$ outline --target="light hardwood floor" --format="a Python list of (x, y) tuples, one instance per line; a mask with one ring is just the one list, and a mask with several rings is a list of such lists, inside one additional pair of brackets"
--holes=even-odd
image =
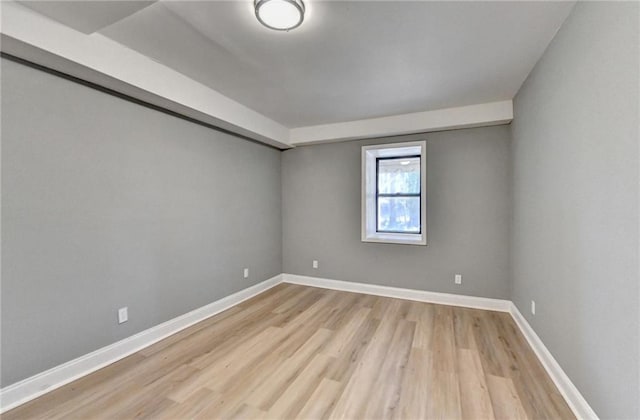
[(133, 418), (144, 417), (170, 419), (197, 418), (306, 418), (410, 419), (575, 418), (508, 314), (416, 302), (286, 284), (282, 284), (256, 297), (174, 335), (120, 361), (4, 414), (2, 419), (45, 418)]

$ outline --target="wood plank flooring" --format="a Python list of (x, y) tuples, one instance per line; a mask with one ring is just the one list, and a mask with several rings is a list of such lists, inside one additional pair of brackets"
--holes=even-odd
[(193, 326), (124, 359), (4, 414), (6, 420), (33, 418), (121, 419), (134, 418), (180, 419), (189, 418), (256, 418), (445, 419), (512, 419), (575, 418), (508, 314), (416, 302), (286, 284), (282, 284), (254, 298)]

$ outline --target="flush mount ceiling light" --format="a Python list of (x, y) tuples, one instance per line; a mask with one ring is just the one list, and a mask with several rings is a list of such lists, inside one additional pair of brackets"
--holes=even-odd
[(297, 27), (304, 21), (305, 6), (302, 0), (255, 0), (254, 3), (256, 17), (263, 25), (273, 30), (288, 31)]

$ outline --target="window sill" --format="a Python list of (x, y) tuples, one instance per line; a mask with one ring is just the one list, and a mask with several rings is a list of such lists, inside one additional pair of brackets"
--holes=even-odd
[(372, 233), (362, 238), (362, 242), (381, 243), (399, 244), (412, 245), (419, 245), (426, 246), (426, 236), (423, 234), (404, 234), (382, 233)]

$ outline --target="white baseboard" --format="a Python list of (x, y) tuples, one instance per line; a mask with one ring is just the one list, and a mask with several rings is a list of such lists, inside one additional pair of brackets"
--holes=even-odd
[(289, 274), (280, 274), (272, 278), (134, 335), (4, 388), (0, 389), (0, 413), (4, 412), (113, 363), (175, 333), (242, 302), (283, 282), (322, 288), (440, 304), (505, 312), (509, 312), (527, 340), (550, 377), (578, 419), (598, 419), (596, 414), (513, 303), (507, 300), (441, 293), (327, 279)]
[(4, 388), (0, 389), (0, 413), (4, 412), (104, 367), (132, 354), (188, 327), (240, 303), (281, 283), (283, 275), (277, 275), (267, 280), (216, 301), (112, 344), (28, 378)]
[(597, 415), (584, 398), (572, 382), (536, 333), (515, 305), (511, 302), (510, 312), (513, 318), (545, 369), (575, 415), (579, 419), (598, 419)]
[(578, 419), (598, 419), (597, 415), (590, 406), (522, 315), (510, 300), (495, 299), (400, 288), (335, 280), (290, 274), (283, 274), (283, 282), (322, 288), (367, 294), (432, 303), (472, 308), (505, 312), (510, 313), (516, 324), (522, 332), (550, 377)]
[(283, 274), (283, 282), (329, 289), (360, 293), (410, 300), (471, 308), (505, 312), (510, 312), (511, 301), (507, 300), (443, 293), (434, 292), (377, 285), (344, 281), (305, 276), (289, 274)]

